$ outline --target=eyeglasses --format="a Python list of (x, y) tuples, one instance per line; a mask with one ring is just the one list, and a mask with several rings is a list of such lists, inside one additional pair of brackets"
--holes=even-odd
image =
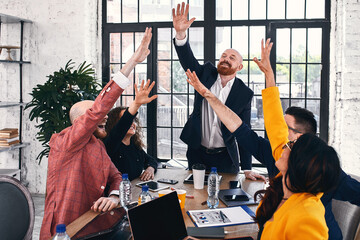
[(294, 141), (290, 141), (285, 144), (282, 148), (283, 149), (288, 148), (291, 152), (291, 150), (293, 146), (296, 141), (295, 139)]
[(302, 134), (302, 132), (289, 126), (288, 125), (288, 129), (289, 129), (296, 133), (301, 134)]

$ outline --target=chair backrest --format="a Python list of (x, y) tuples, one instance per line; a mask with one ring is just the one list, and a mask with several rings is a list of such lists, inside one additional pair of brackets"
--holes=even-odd
[(32, 235), (34, 224), (35, 215), (34, 210), (34, 204), (30, 193), (27, 188), (22, 185), (17, 179), (11, 177), (5, 176), (0, 176), (0, 235), (2, 240), (9, 240), (26, 239), (24, 240), (32, 239)]
[(355, 239), (355, 235), (359, 226), (360, 222), (360, 207), (344, 201), (340, 201), (333, 199), (332, 202), (332, 210), (336, 220), (342, 232), (344, 240), (353, 240)]

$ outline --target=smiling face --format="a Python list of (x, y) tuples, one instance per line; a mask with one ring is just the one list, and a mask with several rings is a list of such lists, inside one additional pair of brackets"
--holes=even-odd
[(219, 60), (219, 62), (217, 66), (217, 70), (219, 74), (224, 75), (236, 75), (236, 72), (241, 70), (243, 66), (242, 63), (242, 58), (241, 56), (236, 50), (232, 49), (226, 49), (222, 54)]
[(105, 126), (108, 118), (107, 114), (102, 121), (98, 124), (96, 130), (94, 132), (95, 137), (102, 139), (103, 139), (107, 136), (107, 132), (105, 130)]

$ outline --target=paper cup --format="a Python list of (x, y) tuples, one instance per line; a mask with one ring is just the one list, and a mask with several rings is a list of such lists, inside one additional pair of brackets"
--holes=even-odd
[(163, 196), (172, 192), (170, 189), (164, 189), (166, 190), (162, 190), (158, 192), (159, 197)]
[(194, 164), (192, 167), (193, 174), (194, 188), (195, 189), (202, 189), (204, 188), (205, 172), (205, 165), (201, 164)]
[(182, 210), (185, 206), (186, 192), (186, 190), (179, 189), (177, 190), (176, 190), (178, 197), (178, 198), (180, 201), (180, 206)]

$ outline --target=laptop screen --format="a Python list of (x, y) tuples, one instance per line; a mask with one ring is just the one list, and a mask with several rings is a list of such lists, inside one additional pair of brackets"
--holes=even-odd
[(146, 203), (128, 210), (128, 216), (134, 240), (147, 240), (151, 239), (162, 240), (179, 240), (185, 238), (187, 234), (186, 228), (176, 192), (175, 191), (166, 195)]

